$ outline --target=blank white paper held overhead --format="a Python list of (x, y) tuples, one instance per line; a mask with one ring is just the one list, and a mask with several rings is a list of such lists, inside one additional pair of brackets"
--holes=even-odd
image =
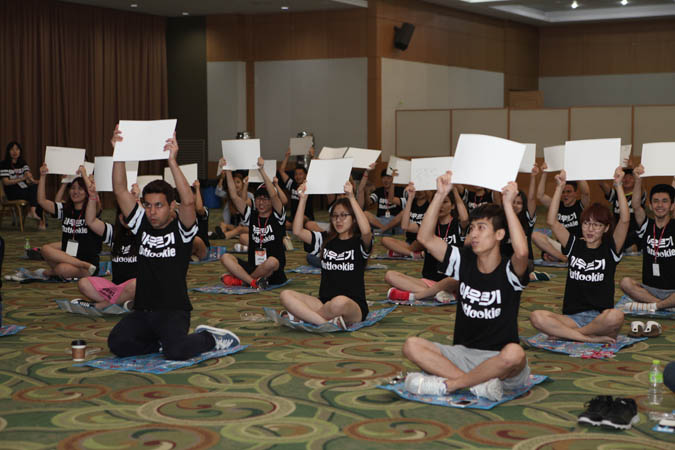
[(564, 160), (564, 168), (566, 172), (566, 178), (571, 181), (580, 180), (604, 180), (613, 179), (614, 172), (621, 163), (621, 142), (620, 138), (611, 138), (609, 139), (591, 139), (585, 140), (567, 141), (565, 145)]
[(416, 191), (436, 190), (436, 178), (444, 174), (448, 171), (453, 170), (453, 157), (432, 157), (430, 158), (415, 158), (411, 160), (411, 172), (410, 181), (413, 181)]
[(138, 185), (142, 194), (144, 187), (151, 182), (157, 180), (161, 180), (163, 179), (161, 175), (145, 175), (143, 176), (138, 176), (136, 182)]
[(557, 172), (563, 169), (564, 165), (564, 159), (565, 145), (556, 145), (558, 146), (545, 147), (544, 150), (545, 162), (547, 166), (545, 172)]
[(628, 167), (628, 161), (630, 157), (632, 147), (632, 143), (627, 145), (621, 145), (621, 166), (624, 167)]
[(390, 156), (387, 169), (387, 174), (393, 175), (396, 169), (396, 175), (394, 176), (393, 183), (396, 184), (401, 184), (408, 185), (411, 179), (411, 161), (394, 156)]
[(323, 147), (318, 157), (318, 159), (322, 160), (337, 159), (343, 158), (346, 151), (347, 151), (347, 147), (336, 148), (328, 147)]
[(319, 160), (315, 159), (311, 161), (307, 177), (307, 194), (335, 194), (344, 193), (344, 185), (349, 179), (351, 173), (353, 160), (350, 158), (341, 159)]
[[(87, 175), (91, 175), (95, 173), (95, 165), (96, 164), (85, 161), (83, 164), (85, 168)], [(77, 175), (64, 176), (61, 182), (63, 184), (71, 183), (75, 178), (79, 177), (79, 174)]]
[(459, 138), (453, 164), (453, 183), (477, 186), (499, 191), (511, 181), (515, 181), (525, 151), (526, 145), (516, 142), (492, 136), (473, 134), (462, 134)]
[[(181, 165), (179, 166), (182, 172), (186, 179), (189, 186), (191, 186), (198, 178), (198, 163), (193, 163), (191, 164)], [(173, 187), (176, 187), (174, 178), (171, 171), (169, 167), (164, 167), (164, 180), (168, 183)]]
[(313, 137), (309, 136), (298, 138), (290, 138), (289, 146), (290, 150), (292, 156), (305, 155), (308, 153), (313, 143)]
[(675, 142), (662, 142), (660, 143), (647, 143), (643, 144), (641, 162), (645, 169), (643, 177), (660, 176), (675, 176)]
[(113, 192), (112, 176), (113, 160), (112, 156), (101, 156), (99, 157), (95, 157), (95, 163), (94, 176), (97, 192)]
[(535, 163), (536, 153), (536, 144), (528, 143), (527, 142), (525, 151), (519, 168), (519, 172), (524, 173), (531, 173), (533, 167)]
[(239, 140), (225, 140), (221, 141), (222, 150), (222, 154), (227, 164), (223, 169), (228, 170), (244, 170), (257, 168), (257, 161), (260, 156), (260, 139), (241, 139)]
[[(264, 160), (264, 170), (270, 180), (273, 180), (276, 175), (277, 169), (277, 160)], [(248, 173), (249, 183), (263, 183), (263, 179), (260, 173), (259, 169), (250, 169)]]
[(84, 164), (86, 149), (46, 146), (45, 161), (50, 174), (73, 175), (77, 174), (80, 165)]
[[(127, 189), (130, 191), (133, 185), (137, 183), (138, 175), (139, 161), (126, 161), (125, 164), (125, 168), (127, 180)], [(142, 188), (141, 191), (142, 193)]]
[(169, 158), (170, 152), (164, 150), (167, 140), (173, 137), (178, 119), (170, 119), (166, 120), (139, 121), (119, 120), (119, 127), (123, 140), (115, 144), (113, 155), (114, 161), (134, 161), (163, 160)]
[(362, 149), (353, 147), (349, 147), (344, 156), (346, 158), (350, 158), (354, 159), (353, 168), (359, 168), (368, 169), (372, 163), (375, 163), (379, 157), (382, 151), (378, 150)]

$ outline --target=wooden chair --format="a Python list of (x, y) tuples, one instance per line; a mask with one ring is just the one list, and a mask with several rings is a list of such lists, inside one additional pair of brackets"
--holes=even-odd
[(13, 219), (13, 224), (18, 220), (19, 228), (22, 233), (24, 230), (24, 220), (26, 208), (29, 203), (25, 200), (8, 200), (5, 194), (3, 184), (0, 180), (0, 227), (2, 223), (2, 218), (6, 215), (11, 215)]

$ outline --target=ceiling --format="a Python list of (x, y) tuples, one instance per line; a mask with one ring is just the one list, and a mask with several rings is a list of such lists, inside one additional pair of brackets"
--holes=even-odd
[[(621, 5), (619, 0), (576, 0), (579, 6), (575, 9), (570, 8), (573, 0), (424, 0), (430, 3), (490, 16), (509, 19), (540, 26), (557, 24), (599, 21), (629, 20), (664, 17), (675, 17), (675, 0), (629, 0), (626, 6)], [(70, 2), (170, 17), (185, 15), (201, 16), (215, 14), (259, 14), (282, 13), (282, 6), (287, 6), (290, 12), (333, 10), (368, 6), (368, 0), (64, 0)]]

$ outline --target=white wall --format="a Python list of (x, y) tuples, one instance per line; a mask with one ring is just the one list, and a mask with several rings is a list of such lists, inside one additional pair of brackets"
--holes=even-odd
[(437, 65), (382, 58), (381, 72), (382, 82), (382, 160), (387, 160), (389, 156), (395, 154), (395, 109), (484, 108), (491, 107), (503, 107), (504, 93), (504, 77), (503, 73)]
[(313, 132), (318, 152), (322, 146), (338, 147), (343, 146), (367, 147), (367, 58), (343, 58), (339, 59), (328, 59), (255, 62), (255, 113), (256, 137), (261, 139), (261, 152), (263, 157), (281, 160), (287, 150), (290, 137), (294, 137), (299, 131)]
[(220, 141), (226, 139), (234, 139), (237, 132), (246, 130), (246, 67), (245, 62), (207, 62), (207, 105), (208, 127), (208, 161), (217, 161), (222, 155), (221, 145)]
[(539, 77), (539, 89), (542, 90), (544, 106), (551, 108), (555, 107), (588, 106), (600, 105), (604, 106), (640, 104), (644, 105), (653, 104), (661, 105), (666, 104), (675, 104), (675, 73), (657, 73), (653, 74), (635, 74), (613, 75), (553, 77)]

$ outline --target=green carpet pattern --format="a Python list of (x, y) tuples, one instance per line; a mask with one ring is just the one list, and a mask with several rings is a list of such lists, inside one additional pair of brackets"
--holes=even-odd
[[(406, 401), (375, 387), (402, 371), (417, 370), (401, 356), (401, 346), (408, 335), (451, 343), (456, 307), (400, 307), (376, 325), (351, 333), (312, 334), (280, 327), (264, 319), (262, 306), (279, 307), (279, 291), (237, 296), (190, 293), (193, 304), (192, 327), (204, 323), (233, 330), (250, 347), (240, 353), (162, 375), (108, 371), (72, 365), (69, 344), (77, 337), (88, 340), (88, 358), (109, 356), (105, 339), (118, 317), (90, 318), (61, 312), (52, 299), (79, 297), (76, 283), (23, 285), (5, 280), (3, 287), (3, 323), (27, 326), (17, 335), (0, 338), (0, 449), (120, 449), (289, 448), (328, 449), (423, 448), (610, 449), (675, 449), (675, 436), (651, 431), (654, 423), (647, 418), (647, 375), (652, 359), (673, 360), (675, 337), (673, 321), (662, 321), (664, 334), (623, 350), (612, 360), (586, 360), (538, 350), (526, 350), (533, 373), (551, 377), (525, 396), (488, 411), (447, 408)], [(640, 423), (627, 432), (577, 425), (576, 420), (586, 401), (601, 393), (635, 398), (639, 406)], [(532, 283), (523, 294), (519, 320), (521, 337), (536, 334), (527, 318), (534, 309), (560, 310), (565, 278), (565, 269), (545, 269), (556, 276), (551, 281)], [(37, 268), (41, 263), (20, 259), (25, 239), (6, 219), (1, 234), (7, 242), (3, 276), (20, 267)], [(188, 286), (215, 284), (223, 270), (219, 262), (189, 266)], [(387, 290), (383, 270), (366, 271), (367, 296), (370, 301), (384, 300)], [(31, 220), (26, 233), (32, 246), (60, 240), (54, 220), (47, 232), (37, 232)], [(317, 294), (320, 276), (293, 274), (290, 289)], [(640, 277), (640, 257), (626, 257), (618, 267), (617, 280), (626, 275)], [(418, 275), (422, 262), (380, 261), (392, 269)], [(295, 240), (296, 251), (287, 252), (288, 269), (305, 263), (302, 246)], [(658, 411), (675, 410), (675, 395), (668, 393)], [(233, 241), (214, 241), (231, 249)], [(377, 238), (375, 252), (384, 253)], [(626, 319), (623, 334), (628, 331), (630, 318)], [(213, 211), (213, 225), (221, 212)], [(386, 306), (372, 303), (372, 309)]]

